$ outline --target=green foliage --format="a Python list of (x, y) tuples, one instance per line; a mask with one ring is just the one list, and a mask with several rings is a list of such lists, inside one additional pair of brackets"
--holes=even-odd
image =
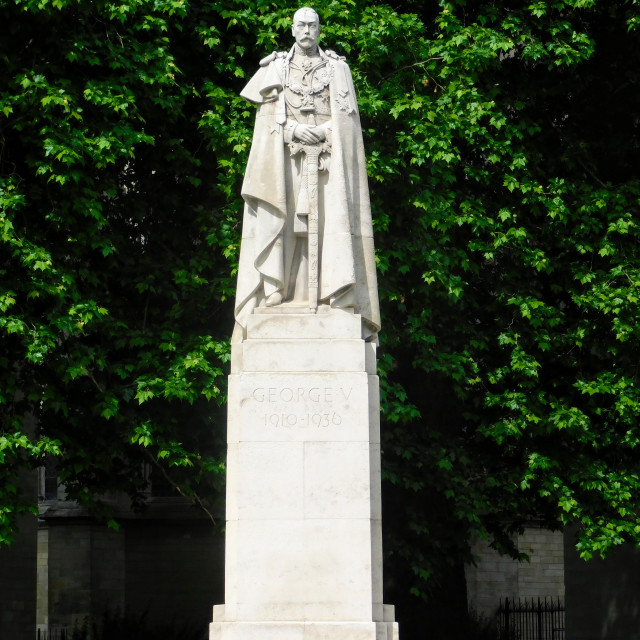
[[(236, 208), (228, 205), (224, 182), (213, 179), (218, 155), (232, 155), (232, 141), (215, 135), (203, 115), (211, 105), (206, 96), (216, 74), (193, 77), (194, 55), (205, 68), (214, 56), (199, 34), (207, 16), (193, 10), (186, 25), (187, 5), (181, 2), (130, 3), (2, 2), (6, 24), (2, 52), (4, 74), (0, 94), (3, 119), (0, 187), (2, 236), (0, 319), (3, 365), (1, 375), (3, 480), (11, 478), (17, 467), (41, 464), (45, 455), (56, 455), (59, 474), (71, 497), (90, 507), (97, 496), (109, 491), (127, 491), (138, 505), (145, 487), (140, 467), (144, 459), (160, 465), (177, 484), (181, 480), (180, 467), (191, 467), (191, 477), (183, 492), (193, 495), (197, 487), (213, 496), (221, 478), (223, 430), (207, 400), (224, 402), (224, 379), (232, 320), (230, 301), (233, 285), (228, 248), (236, 244)], [(12, 485), (3, 483), (7, 511), (0, 524), (0, 540), (6, 540), (22, 504)], [(24, 432), (24, 415), (38, 422), (32, 432)]]
[[(464, 556), (469, 533), (475, 531), (500, 550), (515, 553), (510, 537), (529, 518), (539, 518), (554, 528), (574, 521), (581, 524), (578, 547), (585, 558), (627, 541), (638, 542), (638, 355), (638, 239), (636, 224), (639, 202), (637, 114), (637, 5), (622, 3), (570, 2), (441, 3), (437, 16), (416, 5), (407, 14), (376, 6), (363, 10), (364, 22), (384, 21), (385, 28), (366, 28), (357, 46), (361, 109), (367, 130), (385, 323), (382, 366), (385, 385), (385, 472), (394, 487), (390, 506), (400, 520), (386, 547), (412, 567), (415, 594), (425, 594), (424, 583), (444, 574), (446, 561)], [(391, 47), (387, 37), (404, 46)]]
[[(387, 549), (404, 588), (426, 597), (453, 563), (469, 558), (468, 537), (478, 533), (502, 551), (515, 552), (510, 537), (531, 517), (554, 527), (577, 522), (583, 558), (640, 538), (638, 448), (640, 332), (636, 318), (640, 292), (638, 140), (640, 3), (585, 0), (399, 3), (330, 0), (321, 4), (324, 45), (346, 55), (354, 73), (367, 149), (384, 325), (380, 353), (382, 391)], [(221, 3), (162, 1), (2, 1), (5, 26), (0, 52), (4, 72), (0, 85), (1, 140), (0, 387), (2, 482), (0, 537), (6, 539), (24, 503), (15, 489), (15, 472), (54, 454), (71, 496), (88, 505), (104, 490), (127, 490), (136, 503), (144, 486), (138, 470), (143, 459), (160, 466), (184, 492), (205, 504), (222, 472), (223, 421), (211, 402), (223, 405), (236, 262), (239, 246), (240, 186), (250, 142), (253, 111), (237, 94), (263, 55), (290, 47), (289, 19), (298, 3), (227, 0)], [(34, 431), (24, 428), (25, 414), (38, 420)]]

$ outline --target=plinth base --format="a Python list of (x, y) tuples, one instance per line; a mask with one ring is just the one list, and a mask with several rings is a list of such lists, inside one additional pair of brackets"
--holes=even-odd
[(214, 606), (213, 621), (210, 625), (210, 640), (399, 640), (398, 625), (395, 621), (394, 607), (390, 605), (384, 605), (384, 613), (385, 621), (381, 622), (327, 621), (271, 621), (233, 622), (224, 620), (224, 605)]
[(382, 553), (380, 476), (379, 392), (376, 371), (376, 345), (363, 339), (360, 315), (327, 307), (315, 314), (279, 307), (254, 313), (248, 320), (245, 340), (232, 346), (228, 421), (225, 586), (225, 604), (214, 608), (210, 640), (398, 640), (393, 608), (382, 603)]

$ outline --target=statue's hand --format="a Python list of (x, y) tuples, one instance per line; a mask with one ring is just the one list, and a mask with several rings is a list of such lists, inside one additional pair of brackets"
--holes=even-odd
[(324, 126), (323, 125), (319, 125), (315, 127), (314, 127), (313, 131), (318, 137), (319, 141), (323, 141), (327, 139), (327, 132)]
[(315, 144), (324, 139), (324, 131), (320, 130), (313, 126), (302, 124), (298, 124), (295, 129), (294, 134), (295, 138), (296, 138), (307, 144)]

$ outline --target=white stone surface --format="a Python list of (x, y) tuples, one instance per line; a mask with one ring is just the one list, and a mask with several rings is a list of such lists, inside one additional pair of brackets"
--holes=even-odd
[(228, 473), (234, 477), (229, 504), (227, 508), (227, 518), (245, 519), (288, 519), (304, 517), (304, 508), (303, 497), (304, 485), (300, 482), (292, 482), (292, 478), (302, 478), (304, 471), (304, 444), (300, 442), (244, 442), (229, 444), (228, 461)]
[(304, 518), (331, 518), (348, 519), (372, 517), (371, 464), (370, 444), (364, 442), (309, 442), (304, 444)]
[(243, 346), (243, 371), (271, 372), (360, 371), (365, 371), (367, 362), (366, 345), (361, 339), (323, 339), (291, 340), (282, 339), (274, 340), (255, 340), (247, 339)]
[(330, 338), (361, 339), (361, 320), (350, 310), (335, 310), (329, 311), (329, 307), (320, 307), (326, 311), (316, 314), (300, 313), (300, 309), (289, 307), (290, 313), (280, 313), (278, 322), (273, 323), (272, 318), (280, 309), (273, 308), (257, 309), (255, 313), (248, 318), (247, 325), (247, 335), (254, 339), (307, 339), (312, 331), (315, 338), (324, 339)]
[[(375, 361), (375, 346), (357, 338), (315, 338), (359, 329), (361, 318), (338, 310), (323, 314), (259, 314), (249, 320), (247, 339), (232, 349), (242, 349), (241, 368), (230, 376), (228, 422), (226, 568), (225, 606), (216, 608), (210, 633), (212, 640), (262, 640), (271, 638), (299, 640), (395, 640), (398, 629), (382, 601), (382, 538), (381, 533), (379, 393), (377, 376), (368, 372)], [(263, 357), (271, 370), (261, 370)], [(329, 364), (332, 356), (341, 362)]]
[(333, 622), (246, 622), (242, 623), (232, 622), (219, 622), (213, 621), (210, 632), (211, 637), (223, 640), (397, 640), (398, 636), (390, 635), (388, 630), (392, 623), (376, 622), (351, 622), (347, 621)]
[(362, 371), (337, 373), (286, 372), (282, 373), (254, 372), (230, 375), (229, 382), (228, 423), (228, 442), (259, 441), (355, 441), (379, 443), (378, 381), (376, 376), (369, 376)]
[(371, 573), (371, 540), (370, 521), (366, 519), (334, 520), (243, 520), (229, 523), (228, 534), (234, 536), (235, 544), (229, 545), (227, 553), (227, 566), (226, 617), (241, 621), (280, 620), (372, 620), (372, 581), (366, 577)]
[(365, 348), (365, 369), (368, 373), (373, 374), (377, 374), (377, 346), (375, 342), (365, 342), (364, 346)]

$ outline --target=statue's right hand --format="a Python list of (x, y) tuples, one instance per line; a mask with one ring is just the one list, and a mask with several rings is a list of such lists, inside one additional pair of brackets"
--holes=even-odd
[(316, 144), (321, 141), (321, 136), (318, 132), (314, 131), (314, 127), (309, 125), (302, 124), (298, 124), (295, 129), (294, 133), (294, 137), (300, 140), (305, 143), (310, 144)]

